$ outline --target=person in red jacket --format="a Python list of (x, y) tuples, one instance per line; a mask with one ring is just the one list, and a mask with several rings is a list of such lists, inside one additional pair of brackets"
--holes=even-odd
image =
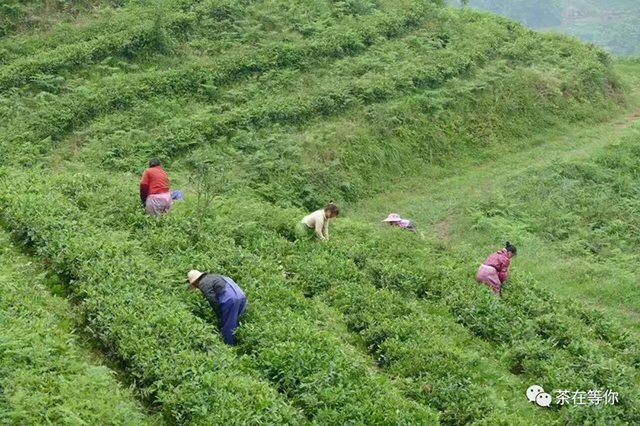
[(480, 267), (477, 274), (477, 281), (484, 283), (493, 289), (495, 296), (501, 296), (501, 289), (502, 285), (508, 278), (508, 271), (512, 257), (514, 257), (517, 253), (517, 248), (508, 242), (507, 243), (505, 248), (489, 256)]
[(157, 215), (165, 213), (171, 208), (171, 199), (169, 181), (168, 177), (161, 166), (160, 159), (154, 158), (149, 162), (149, 167), (144, 173), (140, 185), (140, 195), (141, 201), (145, 207), (147, 215)]

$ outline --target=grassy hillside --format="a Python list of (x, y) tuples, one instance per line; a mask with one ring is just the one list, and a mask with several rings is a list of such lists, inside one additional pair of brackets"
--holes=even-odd
[[(84, 327), (136, 388), (136, 394), (172, 424), (527, 424), (630, 424), (640, 421), (637, 367), (640, 362), (638, 332), (579, 301), (568, 301), (534, 277), (516, 274), (504, 300), (497, 300), (471, 279), (479, 259), (454, 246), (379, 229), (353, 209), (401, 188), (404, 179), (418, 187), (512, 151), (532, 148), (538, 132), (604, 122), (627, 112), (633, 99), (604, 52), (563, 36), (534, 33), (511, 21), (479, 11), (444, 8), (440, 1), (289, 1), (165, 0), (128, 4), (84, 22), (64, 22), (47, 31), (21, 31), (0, 41), (0, 201), (3, 226), (48, 264), (82, 308)], [(184, 274), (191, 268), (227, 273), (239, 282), (249, 297), (249, 311), (238, 331), (239, 346), (232, 348), (221, 343), (211, 310), (199, 294), (184, 291)], [(185, 191), (186, 199), (162, 219), (145, 218), (136, 195), (140, 175), (151, 156), (161, 156), (175, 187)], [(524, 393), (533, 381), (546, 388), (614, 389), (622, 395), (618, 406), (541, 408), (527, 403)], [(323, 205), (333, 197), (346, 213), (332, 225), (331, 243), (296, 241), (293, 228), (306, 211)], [(530, 217), (555, 220), (551, 207), (541, 205)], [(487, 224), (486, 239), (503, 236)], [(506, 230), (527, 245), (518, 228)], [(572, 226), (591, 219), (582, 211)]]
[[(363, 202), (360, 210), (371, 219), (376, 215), (383, 215), (389, 203), (426, 223), (435, 238), (463, 250), (472, 250), (479, 257), (505, 237), (518, 236), (532, 251), (520, 260), (524, 268), (555, 291), (605, 307), (630, 327), (638, 327), (637, 314), (640, 310), (634, 252), (637, 229), (635, 221), (635, 168), (640, 101), (637, 61), (619, 61), (615, 68), (629, 84), (628, 108), (618, 119), (585, 128), (581, 126), (560, 127), (523, 140), (488, 163), (475, 162), (463, 167), (446, 167), (462, 171), (448, 174), (447, 179), (439, 181), (423, 175), (396, 187), (396, 191)], [(419, 181), (424, 190), (416, 193), (413, 189)], [(501, 170), (498, 178), (492, 177), (496, 169)]]
[(107, 12), (107, 7), (116, 8), (129, 2), (126, 0), (48, 0), (44, 1), (24, 0), (5, 0), (0, 6), (0, 37), (5, 37), (27, 31), (45, 31), (54, 26), (69, 22), (77, 22), (92, 19), (92, 13), (99, 12)]

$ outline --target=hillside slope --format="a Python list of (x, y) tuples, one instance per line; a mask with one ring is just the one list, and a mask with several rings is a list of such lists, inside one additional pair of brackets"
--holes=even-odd
[(109, 9), (118, 7), (128, 2), (128, 0), (107, 1), (103, 0), (79, 0), (69, 1), (65, 0), (53, 1), (23, 0), (5, 0), (0, 6), (0, 38), (23, 32), (45, 31), (54, 26), (70, 22), (78, 22), (84, 19), (90, 19), (92, 12), (105, 12)]
[[(561, 36), (538, 34), (504, 18), (423, 1), (293, 1), (163, 0), (129, 4), (86, 23), (66, 23), (47, 32), (23, 32), (0, 40), (0, 178), (0, 213), (5, 227), (47, 261), (67, 285), (71, 296), (82, 303), (85, 327), (137, 388), (137, 395), (158, 410), (168, 423), (211, 424), (584, 424), (620, 424), (640, 422), (637, 367), (640, 360), (638, 337), (587, 306), (557, 297), (537, 283), (517, 278), (513, 297), (500, 302), (469, 280), (469, 258), (439, 243), (385, 232), (370, 224), (347, 218), (337, 220), (330, 244), (296, 240), (293, 228), (305, 212), (335, 198), (349, 217), (350, 207), (417, 175), (445, 173), (451, 165), (499, 155), (506, 144), (524, 140), (540, 130), (607, 119), (624, 111), (626, 96), (605, 52)], [(184, 273), (193, 268), (222, 272), (236, 278), (250, 298), (249, 312), (238, 331), (239, 346), (227, 348), (219, 338), (210, 309), (198, 294), (184, 291)], [(140, 175), (151, 156), (161, 156), (175, 187), (185, 191), (186, 199), (160, 220), (144, 217), (136, 194)], [(546, 387), (615, 388), (622, 396), (619, 406), (539, 409), (522, 396), (533, 380)], [(549, 327), (568, 315), (573, 317), (566, 325)]]
[(370, 221), (384, 214), (390, 204), (425, 225), (424, 232), (456, 251), (468, 251), (478, 258), (505, 238), (517, 238), (527, 246), (527, 255), (518, 260), (524, 269), (556, 292), (591, 302), (600, 307), (607, 307), (609, 312), (638, 331), (640, 310), (634, 246), (637, 240), (635, 193), (638, 132), (640, 117), (640, 95), (637, 62), (620, 61), (616, 68), (629, 84), (628, 105), (615, 119), (586, 126), (563, 126), (520, 141), (491, 160), (454, 163), (444, 180), (423, 175), (396, 186), (393, 191), (364, 201), (355, 209), (354, 216)]

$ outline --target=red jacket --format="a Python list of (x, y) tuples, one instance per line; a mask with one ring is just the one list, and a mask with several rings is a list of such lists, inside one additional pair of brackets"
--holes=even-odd
[(144, 173), (140, 185), (140, 196), (142, 201), (145, 201), (147, 197), (151, 195), (167, 193), (170, 189), (168, 177), (160, 165), (147, 169)]
[(508, 277), (508, 271), (510, 264), (510, 258), (506, 249), (502, 249), (488, 257), (483, 264), (495, 268), (498, 273), (498, 276), (501, 282), (505, 282)]

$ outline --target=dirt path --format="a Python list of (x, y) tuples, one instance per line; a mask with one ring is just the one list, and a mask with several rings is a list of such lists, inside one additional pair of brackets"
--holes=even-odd
[[(626, 113), (607, 122), (589, 126), (579, 125), (555, 129), (527, 141), (533, 148), (520, 150), (500, 157), (493, 161), (478, 163), (472, 162), (458, 168), (464, 172), (442, 179), (432, 179), (420, 177), (399, 183), (392, 193), (387, 193), (362, 202), (354, 208), (356, 215), (364, 217), (378, 216), (381, 212), (369, 210), (382, 199), (420, 198), (437, 202), (445, 202), (454, 191), (460, 198), (472, 195), (478, 191), (487, 191), (504, 181), (554, 162), (584, 159), (588, 158), (598, 151), (622, 139), (632, 125), (640, 121), (640, 113)], [(439, 225), (448, 229), (451, 223)], [(415, 188), (420, 188), (420, 194), (416, 195)]]

